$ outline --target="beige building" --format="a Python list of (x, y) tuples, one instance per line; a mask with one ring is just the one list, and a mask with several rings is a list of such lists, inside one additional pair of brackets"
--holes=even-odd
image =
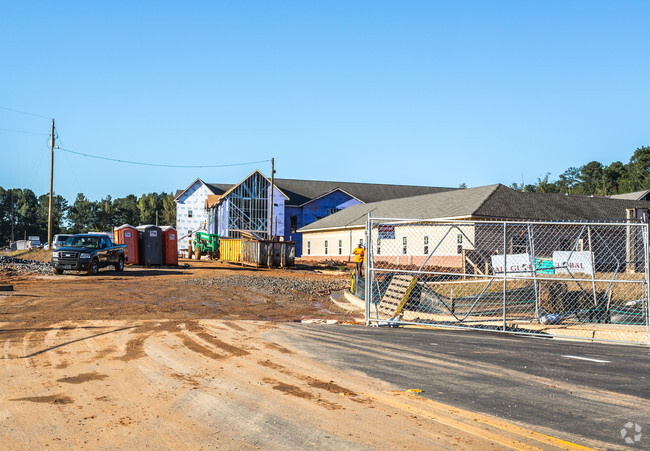
[[(419, 266), (426, 261), (428, 265), (460, 268), (469, 261), (484, 266), (488, 256), (503, 253), (503, 238), (493, 236), (485, 227), (477, 237), (473, 226), (460, 224), (450, 232), (448, 227), (434, 227), (430, 221), (475, 221), (496, 220), (531, 221), (624, 221), (631, 210), (635, 210), (635, 217), (641, 217), (650, 207), (650, 202), (645, 201), (559, 194), (519, 192), (498, 184), (474, 188), (450, 191), (352, 206), (346, 209), (301, 228), (304, 246), (303, 259), (353, 261), (352, 251), (360, 241), (367, 245), (366, 226), (369, 214), (374, 218), (405, 218), (424, 221), (415, 227), (411, 221), (406, 228), (397, 224), (386, 226), (387, 230), (374, 231), (372, 236), (375, 259), (394, 264)], [(516, 230), (507, 238), (506, 253), (525, 252), (526, 243), (521, 241)], [(570, 228), (566, 228), (567, 234), (566, 246), (572, 245)], [(553, 240), (562, 239), (554, 235)]]

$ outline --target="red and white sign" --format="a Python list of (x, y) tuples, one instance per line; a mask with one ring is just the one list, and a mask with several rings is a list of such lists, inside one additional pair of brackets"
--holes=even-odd
[(507, 276), (514, 277), (528, 277), (533, 275), (534, 268), (534, 264), (528, 252), (523, 254), (508, 254), (507, 256), (501, 255), (492, 255), (491, 257), (493, 272), (496, 276), (504, 273), (504, 267), (506, 268)]
[(566, 274), (570, 272), (572, 274), (578, 273), (593, 274), (593, 269), (590, 252), (586, 251), (577, 252), (565, 251), (553, 251), (553, 261), (555, 269), (555, 274)]

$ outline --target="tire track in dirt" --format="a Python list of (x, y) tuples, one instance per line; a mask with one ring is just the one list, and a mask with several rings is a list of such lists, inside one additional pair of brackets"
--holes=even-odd
[(9, 399), (9, 401), (25, 401), (37, 403), (43, 403), (59, 405), (73, 404), (74, 402), (72, 398), (66, 395), (60, 394), (55, 395), (26, 397)]
[(63, 377), (55, 381), (65, 383), (72, 384), (79, 384), (97, 380), (104, 380), (109, 376), (95, 372), (91, 372), (89, 373), (81, 373), (76, 376)]

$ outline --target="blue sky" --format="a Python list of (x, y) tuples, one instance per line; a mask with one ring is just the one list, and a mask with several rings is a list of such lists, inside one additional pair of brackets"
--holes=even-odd
[[(596, 160), (606, 164), (618, 160), (627, 162), (636, 148), (650, 144), (650, 26), (650, 3), (597, 1), (569, 2), (375, 1), (222, 2), (5, 2), (0, 19), (2, 58), (0, 107), (0, 186), (29, 188), (41, 195), (49, 190), (49, 118), (55, 118), (60, 147), (79, 152), (127, 160), (190, 165), (234, 164), (275, 158), (277, 177), (306, 179), (445, 186), (522, 182), (533, 183), (549, 171), (553, 180), (567, 168)], [(55, 158), (55, 191), (72, 201), (78, 191), (92, 199), (183, 189), (198, 177), (214, 183), (237, 183), (256, 168), (269, 175), (270, 163), (223, 168), (177, 169), (135, 166), (85, 158), (57, 150)], [(33, 113), (44, 117), (21, 114), (7, 109)], [(11, 133), (5, 129), (43, 134)]]

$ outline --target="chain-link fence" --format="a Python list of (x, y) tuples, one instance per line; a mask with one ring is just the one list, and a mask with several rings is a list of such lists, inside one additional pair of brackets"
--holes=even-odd
[(368, 220), (367, 273), (366, 283), (373, 288), (365, 291), (367, 324), (424, 324), (446, 327), (482, 329), (547, 336), (561, 336), (602, 341), (650, 343), (648, 296), (648, 223), (632, 223), (465, 222), (435, 222), (373, 218)]

